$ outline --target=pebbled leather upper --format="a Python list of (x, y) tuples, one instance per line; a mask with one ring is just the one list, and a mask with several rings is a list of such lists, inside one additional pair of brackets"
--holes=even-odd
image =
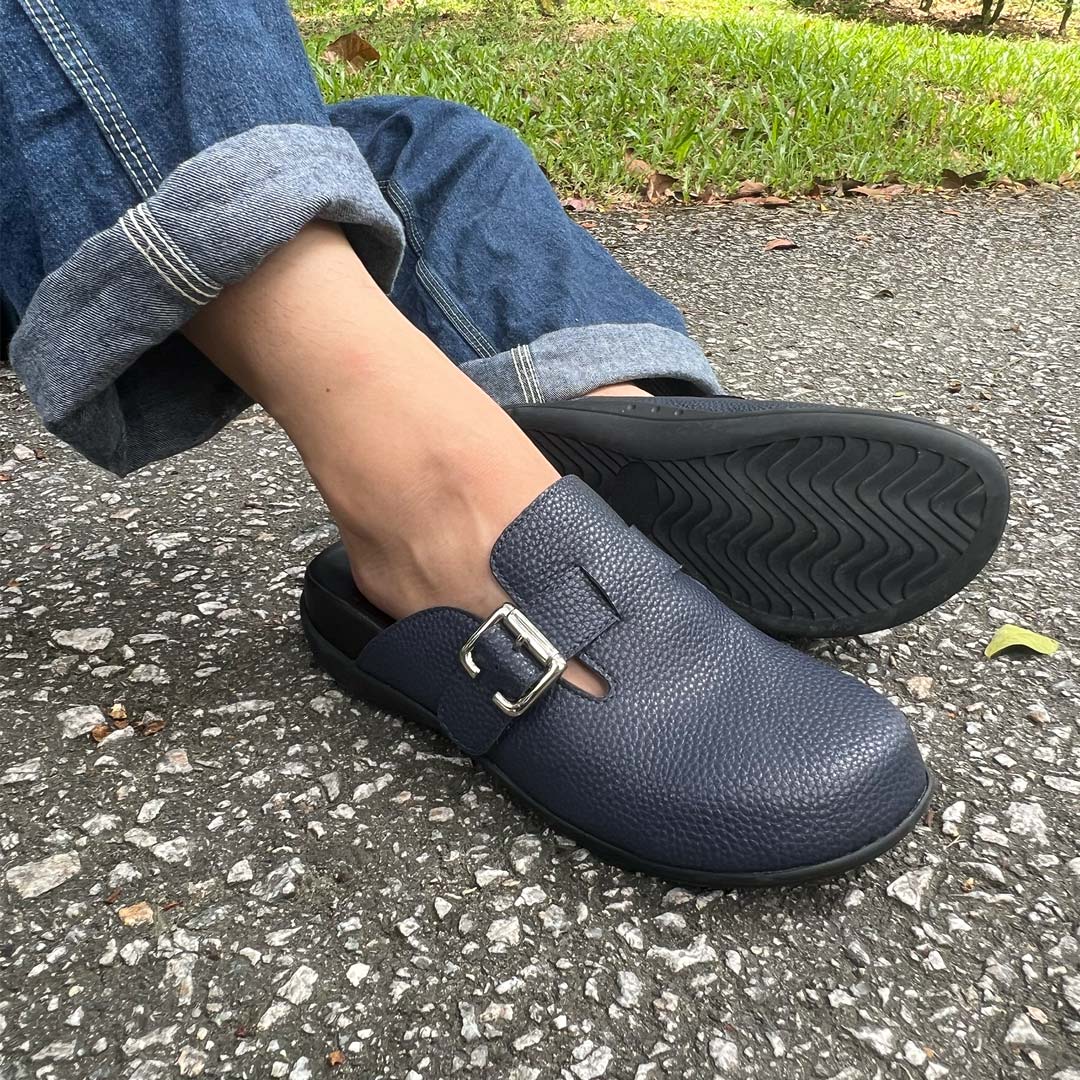
[(567, 657), (576, 655), (607, 678), (611, 691), (600, 701), (561, 681), (524, 715), (511, 720), (490, 701), (496, 689), (515, 699), (537, 679), (542, 667), (499, 626), (484, 634), (474, 654), (482, 674), (472, 680), (459, 662), (459, 650), (480, 623), (474, 615), (455, 609), (435, 607), (398, 621), (371, 639), (356, 661), (364, 672), (424, 705), (461, 749), (491, 765), (534, 801), (570, 825), (644, 860), (695, 871), (750, 873), (810, 866), (847, 855), (889, 833), (910, 814), (927, 787), (928, 776), (906, 720), (887, 700), (863, 684), (761, 633), (735, 615), (620, 517), (575, 477), (556, 482), (510, 524), (492, 551), (492, 571), (515, 603)]

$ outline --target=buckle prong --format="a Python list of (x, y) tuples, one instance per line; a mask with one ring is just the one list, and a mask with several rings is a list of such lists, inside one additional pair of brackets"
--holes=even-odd
[(459, 653), (459, 661), (472, 679), (478, 677), (481, 670), (473, 655), (474, 649), (485, 634), (497, 625), (506, 626), (516, 638), (514, 649), (524, 646), (535, 659), (546, 668), (537, 681), (516, 701), (509, 699), (500, 690), (493, 695), (495, 705), (508, 716), (518, 717), (525, 713), (564, 673), (568, 662), (537, 626), (512, 603), (505, 603), (488, 617), (463, 645)]

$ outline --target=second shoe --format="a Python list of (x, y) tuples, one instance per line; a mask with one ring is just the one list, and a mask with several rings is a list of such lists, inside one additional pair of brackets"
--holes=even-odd
[(510, 413), (561, 473), (578, 476), (733, 609), (764, 630), (775, 635), (819, 637), (867, 633), (909, 621), (938, 605), (967, 585), (991, 557), (1005, 528), (1010, 491), (1002, 463), (985, 444), (945, 426), (906, 415), (798, 402), (758, 401), (726, 396), (691, 398), (594, 397), (513, 408)]

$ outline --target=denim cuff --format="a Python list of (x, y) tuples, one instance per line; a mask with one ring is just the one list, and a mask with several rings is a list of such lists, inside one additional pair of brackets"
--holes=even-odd
[(462, 363), (462, 370), (503, 407), (577, 398), (605, 386), (621, 383), (676, 380), (706, 394), (723, 393), (710, 364), (700, 347), (685, 334), (654, 324), (611, 324), (566, 328), (545, 334), (533, 341), (493, 355)]
[(10, 345), (11, 361), (48, 428), (93, 461), (120, 475), (205, 440), (251, 402), (184, 339), (170, 337), (224, 287), (250, 274), (264, 258), (316, 217), (338, 222), (377, 283), (389, 293), (405, 249), (402, 230), (350, 134), (338, 128), (291, 124), (258, 126), (208, 147), (173, 170), (150, 196), (124, 213), (113, 226), (86, 239), (70, 258), (44, 278), (30, 302)]

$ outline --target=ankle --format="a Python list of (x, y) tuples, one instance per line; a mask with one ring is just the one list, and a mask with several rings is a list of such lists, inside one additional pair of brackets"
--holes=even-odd
[(652, 394), (633, 383), (619, 383), (599, 388), (584, 396), (606, 396), (629, 397), (652, 397)]

